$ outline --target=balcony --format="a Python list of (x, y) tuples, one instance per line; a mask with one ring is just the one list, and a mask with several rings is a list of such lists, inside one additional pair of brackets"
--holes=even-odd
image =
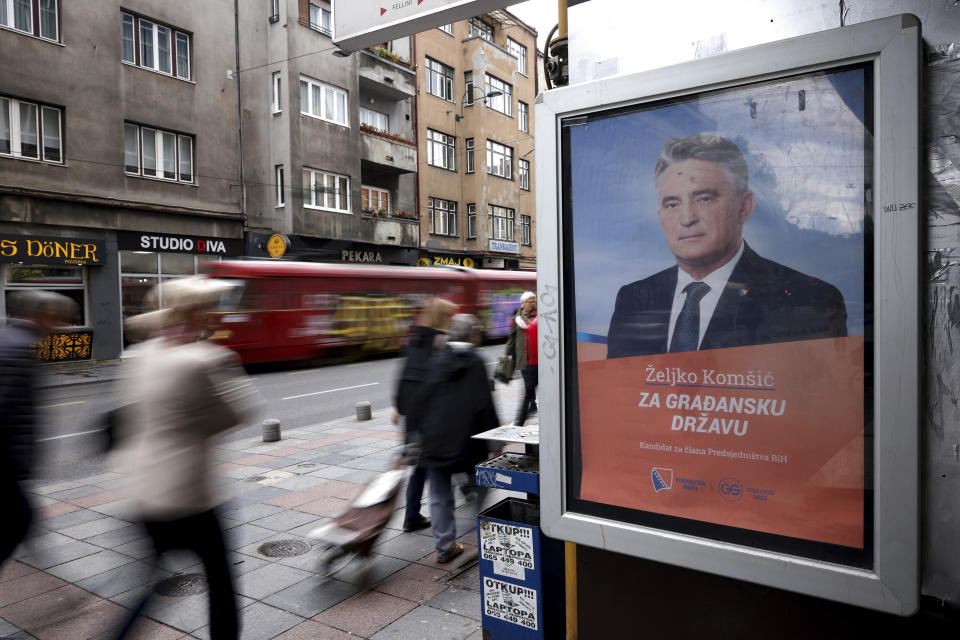
[(412, 173), (417, 171), (417, 151), (415, 142), (398, 135), (380, 131), (366, 125), (361, 125), (361, 139), (362, 145), (361, 158), (363, 162), (375, 165), (376, 169), (392, 173)]
[(401, 60), (397, 62), (368, 51), (361, 51), (357, 54), (359, 77), (359, 84), (361, 92), (376, 94), (390, 100), (399, 101), (414, 97), (416, 91), (416, 75), (413, 69), (403, 64)]
[(416, 247), (419, 241), (419, 219), (415, 213), (398, 211), (392, 212), (372, 210), (362, 210), (362, 218), (374, 225), (372, 239), (374, 243), (384, 245), (394, 245)]

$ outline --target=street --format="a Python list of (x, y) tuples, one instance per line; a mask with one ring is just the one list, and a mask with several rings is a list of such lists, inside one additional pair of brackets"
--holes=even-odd
[[(264, 401), (263, 418), (277, 418), (283, 429), (292, 429), (352, 415), (358, 402), (370, 401), (375, 415), (391, 408), (393, 388), (403, 360), (400, 356), (391, 356), (348, 363), (304, 367), (295, 363), (254, 370), (251, 374)], [(42, 411), (40, 462), (37, 475), (44, 480), (66, 480), (109, 471), (108, 459), (98, 449), (103, 446), (99, 423), (105, 411), (120, 401), (113, 383), (102, 382), (48, 388), (40, 404)], [(251, 437), (259, 431), (261, 425), (256, 424), (224, 434), (222, 440), (229, 441)], [(483, 346), (480, 351), (485, 361), (492, 364), (503, 351), (503, 343)]]

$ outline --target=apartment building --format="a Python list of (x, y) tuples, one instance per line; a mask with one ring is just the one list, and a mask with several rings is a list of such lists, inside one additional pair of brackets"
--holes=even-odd
[(415, 49), (418, 74), (417, 131), (419, 149), (421, 264), (447, 264), (506, 269), (536, 269), (533, 103), (536, 95), (537, 75), (536, 31), (506, 11), (500, 10), (415, 35)]
[(54, 360), (115, 358), (121, 353), (123, 316), (156, 307), (160, 301), (146, 292), (166, 279), (194, 274), (203, 262), (242, 253), (243, 224), (241, 202), (233, 1), (208, 0), (200, 12), (191, 0), (70, 0), (0, 0), (0, 289), (0, 315), (5, 313), (6, 300), (18, 290), (33, 288), (56, 290), (74, 299), (79, 308), (70, 330), (44, 344), (42, 356)]
[[(419, 232), (416, 201), (417, 151), (414, 130), (414, 100), (417, 76), (412, 68), (410, 38), (343, 56), (331, 42), (331, 6), (326, 0), (277, 0), (242, 5), (240, 15), (241, 130), (247, 223), (246, 254), (252, 256), (282, 255), (303, 260), (415, 265)], [(278, 252), (270, 253), (268, 242), (272, 236), (283, 239)]]

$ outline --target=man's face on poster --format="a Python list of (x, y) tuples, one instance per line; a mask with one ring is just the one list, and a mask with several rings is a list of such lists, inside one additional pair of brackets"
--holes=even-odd
[(657, 194), (658, 204), (658, 218), (669, 246), (677, 261), (678, 265), (697, 279), (704, 277), (733, 257), (740, 248), (742, 227), (753, 211), (755, 202), (753, 192), (736, 193), (730, 178), (721, 163), (692, 159), (670, 165), (661, 176)]

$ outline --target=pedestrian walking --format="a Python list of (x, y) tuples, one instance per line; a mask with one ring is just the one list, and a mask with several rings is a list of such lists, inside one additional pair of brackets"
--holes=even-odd
[[(395, 425), (403, 415), (407, 446), (417, 450), (419, 442), (419, 431), (409, 416), (410, 407), (426, 376), (431, 358), (442, 350), (446, 341), (445, 330), (456, 307), (452, 302), (439, 298), (434, 298), (429, 301), (412, 327), (406, 351), (406, 357), (400, 377), (396, 386), (394, 401), (395, 412), (393, 418)], [(421, 503), (427, 471), (416, 463), (409, 477), (405, 496), (406, 504), (403, 531), (410, 532), (430, 527), (430, 521), (420, 513)]]
[(0, 333), (0, 494), (4, 511), (4, 523), (0, 530), (0, 566), (6, 561), (25, 537), (32, 521), (32, 509), (20, 484), (30, 477), (35, 460), (36, 421), (36, 387), (37, 369), (32, 347), (64, 323), (76, 304), (67, 297), (53, 292), (28, 290), (11, 293), (7, 300), (8, 321), (6, 326)]
[(536, 389), (538, 385), (537, 320), (537, 305), (535, 292), (527, 291), (521, 297), (521, 307), (512, 322), (505, 350), (505, 356), (509, 357), (513, 367), (520, 371), (524, 384), (524, 397), (513, 425), (521, 426), (526, 422), (529, 413), (537, 411), (536, 398)]
[[(137, 508), (157, 554), (176, 549), (195, 551), (204, 565), (209, 588), (210, 636), (213, 640), (235, 640), (239, 633), (239, 619), (222, 527), (214, 509), (218, 502), (212, 470), (211, 437), (228, 429), (252, 422), (259, 403), (257, 394), (245, 377), (233, 352), (203, 340), (207, 330), (207, 312), (230, 285), (203, 278), (187, 278), (163, 283), (163, 309), (137, 318), (133, 324), (148, 324), (155, 337), (135, 348), (124, 385), (124, 399), (128, 401), (121, 442), (130, 463), (130, 478)], [(124, 637), (147, 601), (146, 597), (118, 637)]]
[(484, 363), (475, 350), (482, 337), (482, 325), (476, 317), (468, 314), (457, 314), (451, 319), (447, 329), (448, 341), (442, 353), (435, 359), (411, 409), (411, 417), (418, 426), (422, 440), (421, 466), (427, 469), (433, 534), (438, 563), (446, 563), (463, 552), (464, 546), (456, 541), (456, 524), (454, 514), (454, 500), (451, 482), (453, 473), (464, 472), (472, 474), (474, 464), (486, 457), (486, 443), (470, 439), (473, 435), (500, 426)]

